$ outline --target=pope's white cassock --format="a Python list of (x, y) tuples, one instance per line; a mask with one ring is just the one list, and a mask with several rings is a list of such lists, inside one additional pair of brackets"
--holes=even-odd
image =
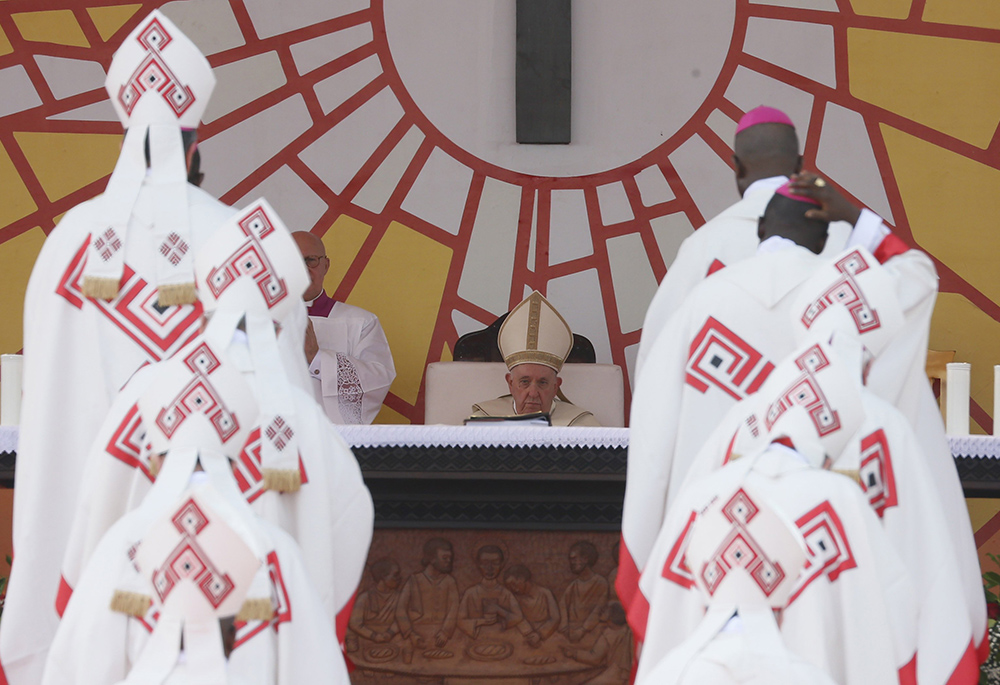
[[(693, 289), (708, 276), (722, 269), (754, 256), (759, 244), (757, 233), (759, 219), (777, 188), (788, 181), (788, 177), (778, 176), (756, 181), (749, 186), (740, 200), (704, 224), (683, 241), (649, 305), (644, 319), (635, 368), (637, 378), (645, 364), (646, 358), (656, 339)], [(821, 254), (825, 257), (832, 257), (846, 246), (852, 227), (845, 222), (831, 223), (828, 240)]]
[[(291, 685), (313, 682), (348, 684), (346, 668), (329, 619), (307, 573), (296, 544), (287, 534), (253, 514), (239, 491), (228, 461), (245, 441), (258, 409), (252, 392), (223, 353), (204, 340), (189, 357), (169, 360), (170, 375), (143, 394), (138, 403), (144, 415), (158, 417), (148, 425), (147, 436), (156, 455), (166, 454), (156, 483), (140, 507), (119, 520), (101, 539), (63, 616), (46, 664), (43, 685), (162, 682), (177, 662), (183, 633), (187, 658), (207, 668), (204, 640), (219, 640), (217, 623), (206, 636), (196, 624), (169, 611), (171, 597), (186, 592), (202, 593), (220, 612), (234, 587), (247, 587), (248, 596), (239, 609), (223, 612), (237, 618), (237, 642), (227, 668), (248, 683)], [(257, 560), (256, 569), (244, 576), (230, 554), (232, 530)], [(222, 683), (202, 672), (203, 682)]]
[[(807, 562), (784, 611), (781, 633), (790, 650), (830, 674), (837, 683), (915, 683), (917, 609), (909, 575), (887, 540), (878, 519), (856, 482), (818, 467), (828, 454), (840, 454), (863, 420), (857, 384), (829, 346), (815, 343), (802, 348), (779, 368), (767, 387), (767, 395), (778, 397), (765, 411), (768, 445), (695, 482), (688, 483), (672, 506), (640, 580), (641, 593), (650, 600), (648, 618), (630, 611), (630, 623), (644, 643), (637, 679), (641, 678), (695, 629), (703, 614), (704, 602), (695, 589), (692, 573), (701, 568), (686, 559), (691, 526), (700, 511), (721, 494), (734, 492), (741, 485), (794, 522), (806, 542)], [(776, 573), (771, 567), (766, 548), (753, 548), (753, 555), (738, 555), (740, 563), (754, 566), (750, 573), (763, 581)], [(753, 503), (733, 500), (740, 511), (754, 511)], [(818, 401), (803, 404), (798, 398), (805, 390)], [(721, 556), (717, 561), (724, 567), (732, 560)], [(789, 439), (791, 447), (770, 440)]]
[(798, 309), (809, 306), (800, 302), (799, 290), (827, 261), (840, 265), (845, 272), (881, 262), (896, 293), (912, 288), (913, 273), (933, 272), (933, 265), (923, 253), (910, 249), (889, 231), (875, 214), (863, 209), (846, 251), (827, 260), (777, 235), (763, 242), (756, 257), (719, 271), (696, 287), (655, 343), (637, 383), (632, 405), (629, 459), (622, 527), (623, 546), (617, 585), (618, 594), (629, 611), (636, 596), (636, 584), (668, 506), (683, 481), (688, 466), (719, 421), (734, 404), (758, 390), (776, 364), (793, 349), (792, 321)]
[[(942, 554), (941, 550), (951, 548), (950, 535), (940, 500), (923, 452), (909, 423), (899, 411), (863, 386), (860, 390), (864, 417), (861, 427), (833, 463), (831, 470), (843, 474), (858, 483), (881, 522), (887, 538), (911, 575), (916, 591), (912, 601), (918, 610), (917, 639), (917, 678), (922, 685), (939, 685), (978, 682), (979, 674), (973, 631), (963, 590), (959, 562), (950, 554)], [(699, 453), (686, 478), (686, 483), (697, 481), (743, 454), (761, 448), (764, 420), (762, 411), (773, 398), (765, 396), (763, 391), (732, 407)]]
[[(233, 466), (237, 484), (247, 502), (264, 519), (288, 532), (302, 548), (303, 560), (331, 618), (336, 618), (340, 639), (345, 635), (351, 600), (362, 575), (373, 528), (373, 505), (355, 457), (313, 398), (297, 386), (285, 384), (291, 411), (284, 412), (281, 425), (256, 423)], [(223, 225), (197, 258), (196, 272), (203, 301), (212, 318), (204, 337), (220, 334), (231, 339), (225, 353), (259, 398), (278, 392), (257, 369), (263, 362), (254, 355), (255, 343), (242, 331), (216, 331), (226, 317), (231, 321), (254, 312), (268, 321), (281, 320), (300, 309), (301, 295), (308, 283), (297, 247), (271, 207), (264, 201), (255, 201)], [(143, 439), (150, 417), (143, 416), (138, 399), (172, 372), (172, 364), (155, 364), (140, 370), (116, 398), (88, 454), (83, 490), (63, 566), (59, 602), (62, 611), (98, 541), (119, 517), (140, 505), (155, 477)], [(230, 262), (232, 254), (244, 254), (246, 237), (241, 227), (250, 218), (269, 227), (255, 243), (258, 262), (273, 271), (271, 281), (281, 281), (284, 291), (281, 298), (262, 298), (257, 284), (265, 274), (262, 270), (237, 275), (217, 298), (210, 289), (207, 276)], [(270, 434), (276, 436), (286, 428), (293, 435), (298, 455), (292, 466), (299, 472), (299, 485), (293, 492), (267, 486), (265, 475), (268, 469), (264, 456)], [(183, 357), (202, 342), (200, 337), (178, 354)], [(296, 358), (303, 359), (302, 350), (295, 350)]]
[[(211, 68), (192, 43), (163, 15), (156, 11), (131, 32), (112, 62), (106, 84), (113, 104), (129, 133), (105, 194), (71, 209), (45, 242), (32, 273), (25, 297), (24, 342), (24, 387), (14, 508), (13, 541), (15, 557), (0, 635), (0, 660), (9, 683), (37, 683), (58, 618), (54, 609), (61, 559), (69, 532), (83, 466), (81, 445), (89, 445), (115, 393), (141, 365), (170, 356), (196, 334), (200, 311), (192, 296), (191, 255), (233, 211), (187, 183), (179, 128), (196, 128), (215, 82)], [(167, 67), (158, 77), (181, 79), (188, 90), (167, 87), (144, 88), (142, 66), (151, 60)], [(148, 171), (142, 148), (149, 131), (150, 161)]]

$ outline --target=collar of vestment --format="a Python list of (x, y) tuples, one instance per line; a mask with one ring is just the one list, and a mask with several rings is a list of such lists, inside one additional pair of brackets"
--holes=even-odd
[(790, 244), (777, 251), (760, 254), (719, 271), (713, 278), (732, 283), (759, 301), (768, 309), (773, 308), (776, 304), (815, 272), (818, 256), (806, 249), (788, 240)]
[(328, 296), (325, 291), (321, 291), (319, 295), (311, 301), (307, 303), (307, 312), (309, 316), (324, 317), (328, 317), (337, 301)]

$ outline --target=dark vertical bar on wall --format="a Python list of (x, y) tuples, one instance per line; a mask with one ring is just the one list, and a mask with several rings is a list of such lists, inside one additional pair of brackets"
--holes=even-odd
[(549, 144), (567, 144), (571, 141), (571, 0), (516, 0), (516, 135), (518, 143)]

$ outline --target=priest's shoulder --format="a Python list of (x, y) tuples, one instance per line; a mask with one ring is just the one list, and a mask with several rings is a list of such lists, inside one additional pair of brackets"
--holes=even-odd
[(339, 301), (335, 303), (329, 318), (338, 317), (336, 318), (355, 319), (367, 322), (378, 318), (375, 314), (362, 308)]

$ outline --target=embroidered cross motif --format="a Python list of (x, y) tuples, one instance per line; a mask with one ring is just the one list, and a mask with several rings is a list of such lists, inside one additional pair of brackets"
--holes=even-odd
[(828, 366), (830, 362), (820, 347), (816, 345), (811, 347), (796, 359), (796, 364), (803, 373), (767, 408), (764, 418), (765, 427), (769, 432), (786, 411), (793, 406), (800, 406), (807, 410), (820, 437), (825, 436), (840, 429), (841, 425), (838, 413), (829, 403), (813, 374)]
[(260, 242), (275, 230), (273, 224), (262, 208), (258, 209), (237, 223), (247, 238), (222, 264), (210, 270), (206, 281), (214, 297), (218, 298), (231, 285), (243, 276), (253, 278), (268, 307), (272, 308), (286, 297), (288, 292), (284, 280), (279, 278)]
[(170, 554), (162, 566), (153, 573), (153, 586), (162, 604), (177, 584), (183, 580), (189, 580), (199, 588), (213, 607), (217, 608), (233, 590), (234, 584), (228, 575), (217, 568), (198, 543), (197, 538), (211, 522), (191, 498), (175, 514), (171, 520), (176, 529), (182, 534), (182, 539)]
[(285, 448), (294, 435), (292, 429), (282, 417), (276, 416), (266, 430), (265, 434), (279, 452)]
[(176, 232), (171, 232), (159, 247), (160, 253), (175, 267), (189, 250), (189, 246)]
[(94, 246), (103, 261), (107, 261), (122, 247), (122, 243), (114, 229), (109, 227), (103, 234), (95, 239)]
[(158, 92), (179, 118), (194, 103), (196, 99), (190, 87), (183, 85), (166, 64), (160, 53), (173, 39), (160, 23), (154, 19), (136, 39), (147, 51), (147, 55), (128, 80), (119, 90), (118, 100), (129, 117), (142, 96), (148, 91)]
[[(250, 434), (237, 460), (232, 463), (233, 471), (239, 489), (248, 503), (252, 503), (264, 493), (261, 466), (262, 462), (261, 449), (261, 428), (254, 428)], [(301, 485), (306, 485), (309, 481), (300, 453), (298, 461)]]
[(221, 440), (225, 442), (240, 429), (237, 417), (225, 405), (221, 397), (208, 378), (222, 364), (206, 343), (202, 343), (189, 354), (184, 360), (185, 365), (193, 372), (194, 376), (169, 405), (160, 410), (155, 420), (162, 432), (169, 438), (181, 426), (188, 416), (198, 412), (202, 413), (209, 418)]

